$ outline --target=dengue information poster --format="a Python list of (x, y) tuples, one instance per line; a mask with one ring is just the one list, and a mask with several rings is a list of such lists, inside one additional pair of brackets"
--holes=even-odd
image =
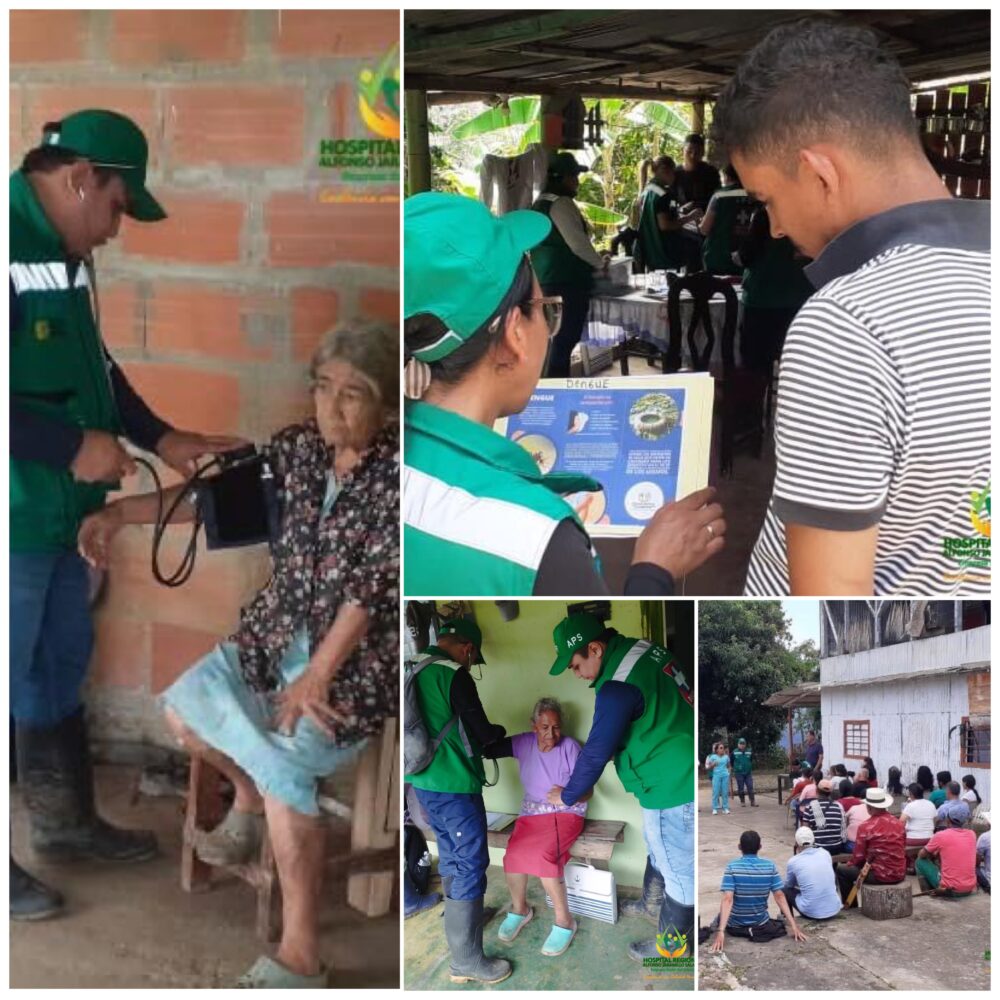
[(679, 375), (541, 380), (523, 412), (500, 421), (495, 429), (528, 450), (542, 472), (574, 472), (589, 475), (604, 487), (597, 493), (579, 493), (566, 497), (593, 536), (636, 535), (662, 505), (707, 485), (712, 434), (713, 379), (705, 373)]

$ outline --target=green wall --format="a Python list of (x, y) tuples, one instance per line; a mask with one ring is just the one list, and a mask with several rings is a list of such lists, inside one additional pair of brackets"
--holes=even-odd
[[(478, 601), (474, 603), (475, 616), (483, 634), (483, 653), (487, 665), (473, 669), (481, 699), (491, 721), (503, 725), (510, 735), (530, 729), (531, 710), (539, 697), (556, 697), (564, 707), (564, 732), (582, 743), (586, 740), (593, 713), (594, 693), (586, 683), (567, 672), (555, 678), (547, 675), (555, 654), (551, 630), (566, 613), (566, 602), (520, 601), (518, 618), (504, 623), (494, 602)], [(607, 765), (588, 807), (588, 818), (625, 820), (625, 843), (616, 846), (611, 864), (619, 885), (641, 886), (646, 855), (641, 826), (641, 811), (636, 799), (623, 790), (612, 763)], [(486, 810), (518, 813), (523, 793), (515, 760), (500, 760), (500, 780), (495, 787), (483, 789)], [(608, 624), (627, 636), (645, 637), (640, 602), (613, 601), (613, 616)], [(674, 629), (692, 620), (687, 610), (666, 604), (666, 627), (671, 646), (675, 645)], [(503, 849), (492, 848), (491, 863), (501, 865)], [(691, 638), (677, 635), (677, 653)], [(493, 780), (493, 763), (486, 761), (487, 780)], [(684, 664), (693, 680), (693, 664)]]

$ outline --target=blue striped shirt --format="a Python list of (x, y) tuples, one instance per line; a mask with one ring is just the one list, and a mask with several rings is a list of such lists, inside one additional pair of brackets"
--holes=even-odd
[(728, 923), (737, 926), (755, 926), (768, 919), (767, 905), (770, 892), (782, 890), (782, 879), (774, 863), (754, 855), (745, 855), (728, 864), (722, 877), (721, 892), (734, 892), (733, 908)]

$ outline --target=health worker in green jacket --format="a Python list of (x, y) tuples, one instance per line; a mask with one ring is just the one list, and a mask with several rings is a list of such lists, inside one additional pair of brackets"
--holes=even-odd
[(702, 217), (702, 210), (693, 206), (682, 210), (677, 204), (675, 187), (676, 169), (675, 161), (670, 156), (662, 155), (652, 161), (652, 175), (640, 195), (639, 204), (638, 246), (641, 265), (645, 271), (688, 269), (699, 270), (701, 263), (701, 239), (697, 234), (685, 228), (689, 223), (697, 223)]
[[(100, 336), (93, 251), (116, 236), (124, 214), (144, 223), (164, 219), (166, 214), (146, 188), (147, 140), (130, 119), (110, 111), (84, 110), (45, 125), (41, 140), (10, 178), (10, 697), (15, 729), (19, 784), (29, 816), (33, 849), (41, 856), (64, 861), (78, 859), (130, 862), (154, 857), (157, 845), (152, 832), (118, 830), (97, 816), (81, 689), (94, 646), (88, 568), (75, 549), (81, 520), (104, 504), (106, 494), (135, 466), (119, 438), (158, 455), (171, 468), (185, 474), (198, 456), (231, 447), (236, 441), (177, 431), (152, 413), (108, 354)], [(11, 862), (11, 919), (37, 920), (60, 911), (62, 898)]]
[(444, 735), (430, 764), (421, 772), (405, 775), (435, 832), (445, 903), (444, 927), (451, 957), (450, 977), (453, 982), (497, 983), (511, 975), (511, 966), (505, 959), (485, 957), (482, 946), (485, 889), (489, 864), (486, 814), (481, 791), (486, 782), (482, 756), (484, 748), (505, 737), (505, 729), (488, 721), (470, 672), (473, 664), (484, 664), (481, 631), (473, 619), (461, 618), (449, 621), (439, 629), (436, 643), (427, 648), (413, 667), (420, 716), (432, 741)]
[(531, 208), (551, 220), (552, 226), (543, 240), (531, 250), (531, 262), (545, 296), (559, 296), (562, 301), (562, 322), (553, 339), (545, 375), (551, 378), (569, 378), (572, 351), (579, 342), (587, 319), (595, 274), (606, 270), (609, 258), (600, 254), (592, 244), (590, 228), (574, 200), (578, 192), (580, 174), (591, 169), (579, 164), (571, 152), (559, 152), (551, 154), (544, 189)]
[(639, 801), (648, 853), (641, 900), (622, 905), (623, 913), (648, 917), (659, 925), (657, 938), (630, 944), (629, 956), (638, 962), (663, 955), (658, 946), (672, 952), (693, 954), (694, 904), (694, 718), (692, 693), (684, 674), (668, 650), (646, 640), (625, 637), (589, 613), (579, 613), (563, 619), (552, 632), (557, 655), (549, 674), (558, 676), (567, 670), (596, 690), (592, 727), (566, 787), (553, 786), (548, 800), (569, 807), (596, 784), (607, 762), (613, 759), (622, 786)]
[[(550, 234), (551, 221), (537, 211), (513, 211), (497, 219), (476, 200), (450, 194), (422, 193), (404, 202), (405, 425), (403, 487), (405, 594), (415, 597), (454, 593), (495, 597), (541, 595), (606, 595), (608, 590), (583, 522), (564, 496), (599, 491), (598, 481), (578, 473), (542, 473), (529, 451), (492, 430), (497, 420), (520, 412), (528, 405), (543, 370), (550, 339), (559, 328), (560, 300), (544, 295), (527, 254)], [(722, 549), (725, 523), (712, 489), (704, 489), (663, 507), (653, 516), (636, 543), (625, 592), (634, 596), (671, 595), (676, 580)]]

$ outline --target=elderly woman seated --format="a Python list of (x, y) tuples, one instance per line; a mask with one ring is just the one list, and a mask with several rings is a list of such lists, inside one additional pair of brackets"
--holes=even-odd
[[(192, 667), (162, 696), (167, 722), (182, 744), (218, 768), (233, 784), (236, 796), (225, 820), (195, 843), (197, 854), (210, 865), (245, 863), (258, 853), (265, 824), (271, 838), (282, 892), (283, 934), (275, 958), (262, 955), (238, 983), (245, 988), (326, 987), (328, 976), (318, 954), (318, 918), (324, 862), (324, 827), (317, 805), (317, 781), (351, 764), (368, 737), (378, 732), (384, 719), (398, 712), (398, 333), (392, 329), (337, 330), (323, 342), (310, 365), (314, 418), (279, 431), (265, 448), (277, 480), (281, 512), (280, 530), (272, 545), (273, 572), (267, 584), (241, 612), (238, 630)], [(79, 551), (94, 565), (107, 565), (110, 540), (123, 525), (153, 522), (158, 514), (156, 494), (124, 497), (86, 520), (79, 531)], [(194, 506), (181, 503), (177, 521), (194, 519)], [(181, 487), (164, 491), (167, 506)]]
[(489, 757), (514, 757), (518, 763), (524, 794), (519, 815), (510, 838), (504, 860), (504, 868), (511, 899), (509, 910), (499, 929), (499, 938), (505, 942), (513, 941), (534, 914), (525, 897), (530, 875), (539, 877), (554, 906), (555, 923), (542, 948), (542, 955), (555, 957), (564, 953), (575, 935), (577, 924), (570, 914), (563, 875), (571, 846), (583, 830), (586, 802), (592, 795), (592, 790), (572, 807), (551, 805), (547, 798), (550, 788), (568, 783), (582, 748), (576, 740), (562, 735), (562, 712), (558, 700), (542, 697), (532, 711), (532, 730), (509, 737), (490, 746), (483, 754)]

